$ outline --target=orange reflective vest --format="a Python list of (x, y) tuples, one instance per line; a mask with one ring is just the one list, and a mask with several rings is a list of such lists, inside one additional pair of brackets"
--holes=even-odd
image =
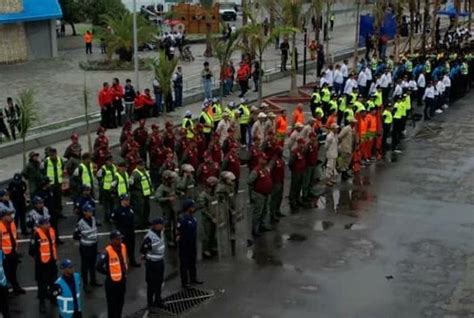
[(85, 33), (83, 37), (85, 43), (92, 43), (93, 39), (93, 35), (89, 33)]
[(293, 113), (293, 122), (294, 124), (299, 123), (304, 124), (304, 116), (303, 112), (296, 109), (295, 110)]
[(375, 135), (377, 134), (377, 120), (376, 115), (369, 114), (367, 115), (368, 123), (368, 132)]
[[(2, 243), (1, 248), (4, 254), (7, 255), (11, 254), (11, 253), (13, 249), (13, 243), (8, 232), (7, 225), (2, 222), (0, 222), (0, 231), (1, 239)], [(14, 238), (15, 244), (16, 245), (17, 237), (17, 231), (16, 226), (14, 222), (9, 223), (10, 228), (10, 232)]]
[(276, 121), (276, 130), (278, 134), (285, 135), (287, 132), (288, 128), (288, 124), (287, 119), (282, 116), (279, 116)]
[[(116, 282), (121, 281), (123, 276), (122, 269), (119, 256), (111, 245), (106, 246), (106, 251), (108, 255), (109, 267), (109, 274), (111, 279)], [(127, 252), (125, 244), (121, 243), (121, 252), (125, 266), (125, 270), (127, 270), (128, 266), (127, 265)]]
[(359, 120), (359, 135), (362, 137), (366, 135), (368, 131), (368, 129), (369, 121), (368, 116), (364, 116), (366, 117), (360, 117)]
[[(53, 228), (49, 228), (49, 239), (48, 237), (44, 231), (40, 228), (36, 228), (35, 231), (38, 235), (40, 238), (40, 256), (41, 262), (45, 264), (49, 262), (51, 259), (51, 253), (53, 254), (53, 259), (57, 261), (57, 256), (55, 236), (55, 232)], [(52, 251), (51, 252), (51, 247), (52, 247)]]

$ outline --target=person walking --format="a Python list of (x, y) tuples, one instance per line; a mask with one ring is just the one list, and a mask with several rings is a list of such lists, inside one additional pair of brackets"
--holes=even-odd
[(282, 72), (287, 71), (287, 64), (289, 53), (290, 46), (289, 45), (288, 39), (284, 39), (282, 43), (280, 44), (279, 48), (281, 52), (281, 64), (280, 71)]
[(197, 255), (197, 221), (194, 215), (196, 209), (194, 200), (190, 199), (186, 199), (183, 203), (182, 208), (183, 213), (177, 224), (177, 239), (179, 246), (179, 255), (180, 269), (181, 283), (183, 288), (190, 288), (192, 284), (203, 284), (203, 282), (197, 279), (196, 261)]
[(19, 256), (17, 250), (17, 230), (14, 222), (13, 221), (13, 215), (14, 211), (5, 209), (0, 211), (0, 239), (1, 243), (0, 248), (4, 255), (4, 259), (3, 266), (7, 280), (13, 289), (13, 293), (17, 295), (21, 294), (25, 294), (25, 290), (21, 288), (17, 278), (17, 270), (19, 262)]
[(89, 286), (96, 287), (102, 286), (102, 284), (98, 283), (96, 279), (95, 264), (97, 253), (98, 242), (97, 235), (98, 231), (95, 217), (93, 215), (95, 208), (91, 205), (86, 203), (82, 208), (82, 216), (75, 226), (75, 230), (73, 236), (74, 239), (80, 241), (79, 249), (81, 260), (81, 274), (83, 283), (83, 287), (86, 293), (90, 292)]
[(111, 221), (115, 224), (118, 231), (122, 234), (122, 238), (123, 242), (127, 248), (128, 254), (128, 258), (132, 267), (140, 267), (140, 264), (136, 262), (135, 257), (135, 242), (134, 219), (134, 210), (130, 206), (130, 200), (127, 194), (120, 197), (120, 206), (116, 209), (115, 209), (111, 215)]
[(49, 218), (44, 216), (39, 218), (37, 227), (35, 228), (33, 236), (30, 242), (29, 251), (29, 255), (34, 258), (35, 268), (35, 277), (38, 288), (37, 296), (39, 300), (39, 312), (42, 314), (46, 313), (46, 308), (45, 301), (52, 291), (54, 283), (57, 277), (57, 264), (56, 235), (54, 230), (49, 223)]
[(13, 98), (9, 97), (7, 99), (7, 105), (5, 109), (5, 114), (10, 130), (10, 135), (12, 136), (13, 140), (16, 140), (16, 132), (20, 133), (21, 127), (20, 125), (21, 111), (19, 106), (13, 102)]
[(150, 227), (143, 240), (140, 250), (142, 257), (145, 261), (145, 278), (147, 285), (147, 305), (150, 312), (154, 312), (156, 307), (161, 308), (163, 304), (161, 295), (164, 278), (165, 264), (164, 260), (165, 252), (165, 245), (162, 237), (162, 233), (164, 226), (164, 219), (159, 217), (153, 220)]
[(105, 290), (107, 305), (108, 318), (121, 318), (125, 299), (126, 287), (128, 268), (128, 263), (127, 248), (122, 242), (122, 234), (117, 230), (113, 230), (110, 234), (110, 243), (101, 254), (97, 263), (96, 268), (98, 272), (106, 276), (105, 285)]
[(62, 275), (55, 281), (52, 291), (52, 296), (56, 299), (57, 303), (58, 311), (60, 318), (82, 318), (82, 306), (81, 283), (81, 278), (80, 274), (74, 272), (74, 265), (70, 259), (64, 259), (59, 266), (62, 271)]
[(138, 159), (136, 168), (130, 177), (130, 192), (131, 206), (136, 214), (135, 224), (137, 228), (147, 228), (149, 224), (150, 206), (150, 197), (153, 189), (149, 172), (146, 169), (144, 161), (140, 159)]
[(8, 187), (8, 191), (10, 195), (11, 200), (15, 209), (15, 222), (16, 226), (20, 228), (22, 236), (27, 236), (28, 232), (26, 225), (26, 211), (27, 213), (26, 197), (27, 185), (22, 179), (21, 173), (15, 173), (13, 179), (10, 183)]
[(83, 38), (85, 46), (86, 51), (86, 55), (89, 54), (93, 54), (92, 49), (93, 35), (88, 29), (83, 36)]

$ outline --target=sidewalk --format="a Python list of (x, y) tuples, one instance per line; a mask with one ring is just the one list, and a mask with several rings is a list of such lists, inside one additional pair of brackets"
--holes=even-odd
[[(170, 121), (176, 124), (179, 124), (184, 116), (184, 114), (187, 110), (191, 110), (196, 118), (201, 113), (201, 102), (179, 108), (175, 111), (157, 118), (151, 118), (147, 120), (147, 127), (150, 127), (154, 123), (158, 123), (162, 130), (166, 121)], [(22, 154), (18, 152), (18, 154), (1, 159), (0, 172), (0, 184), (12, 178), (14, 173), (22, 171), (23, 163)], [(264, 90), (264, 96), (266, 96), (283, 92), (288, 91), (291, 78), (287, 77), (272, 82), (271, 85), (265, 85)], [(121, 129), (107, 130), (107, 134), (111, 146), (118, 145), (121, 132)], [(61, 156), (66, 148), (70, 143), (69, 136), (64, 136), (65, 140), (60, 142), (51, 144), (51, 147), (56, 148)], [(236, 92), (231, 96), (222, 100), (222, 105), (227, 105), (230, 101), (239, 102), (238, 94)], [(87, 138), (85, 134), (79, 136), (84, 152), (88, 151), (87, 146)], [(250, 101), (257, 100), (258, 94), (252, 91), (247, 92), (246, 97)], [(44, 148), (37, 148), (33, 150), (39, 152), (43, 157)], [(95, 130), (91, 133), (92, 143), (95, 139)], [(302, 84), (302, 75), (298, 75), (298, 82)]]
[[(79, 62), (90, 58), (95, 60), (105, 58), (97, 49), (91, 57), (85, 55), (84, 50), (60, 51), (60, 58), (28, 62), (23, 64), (13, 65), (0, 65), (0, 84), (3, 89), (0, 95), (0, 101), (5, 101), (7, 97), (11, 96), (15, 98), (20, 90), (26, 88), (34, 89), (36, 93), (36, 100), (40, 106), (38, 126), (57, 122), (83, 115), (83, 94), (84, 82), (86, 82), (92, 112), (98, 111), (97, 102), (97, 93), (105, 81), (111, 82), (114, 77), (119, 78), (123, 84), (126, 78), (130, 78), (135, 83), (135, 77), (133, 71), (92, 71), (84, 72), (79, 67)], [(203, 62), (208, 60), (214, 73), (215, 78), (218, 78), (219, 70), (217, 59), (213, 58), (207, 59), (203, 55), (205, 44), (195, 44), (191, 49), (196, 58), (195, 62), (185, 63), (179, 63), (183, 66), (184, 76), (184, 85), (185, 95), (193, 94), (202, 91), (200, 76)], [(354, 40), (354, 26), (342, 26), (335, 29), (332, 35), (330, 50), (334, 52), (344, 49), (352, 48)], [(263, 69), (267, 72), (278, 68), (280, 63), (280, 51), (271, 46), (264, 55), (264, 62)], [(152, 71), (141, 71), (139, 75), (140, 79), (140, 90), (151, 86), (153, 75)], [(303, 59), (303, 37), (301, 33), (298, 37), (298, 46), (299, 60)], [(147, 57), (156, 56), (156, 52), (141, 52), (140, 57)], [(240, 59), (240, 52), (236, 52), (232, 57), (236, 64)], [(309, 33), (308, 38), (314, 38), (314, 33)], [(219, 86), (216, 80), (215, 87)]]

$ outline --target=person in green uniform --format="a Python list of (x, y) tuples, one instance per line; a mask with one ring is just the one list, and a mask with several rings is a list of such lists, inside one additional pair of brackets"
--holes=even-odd
[(205, 186), (202, 192), (198, 196), (196, 203), (196, 210), (201, 214), (197, 217), (201, 218), (204, 231), (203, 236), (203, 256), (210, 259), (217, 251), (217, 243), (216, 232), (218, 219), (218, 215), (215, 213), (220, 213), (213, 205), (217, 203), (216, 188), (218, 181), (217, 177), (212, 176), (207, 178)]
[(165, 219), (169, 225), (165, 229), (165, 237), (169, 247), (175, 247), (176, 241), (176, 236), (175, 238), (177, 221), (176, 206), (177, 199), (176, 188), (176, 180), (177, 176), (174, 171), (167, 170), (162, 173), (162, 182), (155, 193), (155, 197), (159, 204), (161, 211), (162, 215)]
[(136, 227), (143, 229), (148, 228), (149, 224), (150, 206), (150, 197), (153, 190), (150, 176), (148, 171), (146, 170), (144, 161), (142, 159), (138, 159), (136, 169), (132, 173), (129, 183), (130, 183), (131, 203), (132, 207), (136, 214), (135, 222)]
[(23, 177), (28, 181), (28, 188), (31, 198), (39, 190), (41, 182), (43, 181), (43, 176), (40, 168), (41, 164), (39, 158), (39, 153), (33, 151), (29, 153), (29, 158), (28, 162), (24, 168), (22, 172)]

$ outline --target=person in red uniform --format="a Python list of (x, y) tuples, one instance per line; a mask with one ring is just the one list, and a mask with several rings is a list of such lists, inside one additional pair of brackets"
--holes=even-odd
[(98, 103), (100, 107), (101, 113), (101, 126), (107, 128), (116, 128), (114, 127), (113, 126), (113, 122), (111, 118), (112, 107), (113, 97), (113, 93), (110, 88), (108, 82), (104, 82), (103, 84), (103, 88), (99, 91), (98, 96)]
[(268, 158), (264, 153), (260, 153), (258, 164), (252, 171), (249, 176), (248, 184), (250, 188), (250, 200), (252, 212), (252, 233), (254, 237), (260, 237), (262, 232), (271, 231), (272, 229), (269, 224), (269, 220), (268, 205), (273, 186), (271, 174), (268, 164)]
[(126, 141), (128, 133), (131, 133), (132, 131), (132, 123), (130, 120), (126, 120), (128, 121), (125, 121), (124, 125), (123, 125), (120, 137), (120, 144), (122, 144)]
[(205, 136), (203, 132), (203, 125), (199, 123), (199, 124), (196, 125), (195, 138), (199, 158), (202, 158), (204, 153), (207, 149), (208, 146), (207, 143)]
[(139, 92), (141, 91), (137, 91), (135, 96), (134, 103), (134, 110), (135, 120), (139, 120), (147, 117), (146, 110), (144, 103), (144, 101), (141, 93)]
[(275, 150), (270, 164), (271, 170), (272, 186), (272, 190), (269, 203), (270, 215), (271, 221), (276, 223), (279, 222), (279, 218), (287, 216), (281, 212), (281, 205), (283, 198), (284, 189), (285, 171), (285, 163), (283, 159), (283, 148), (279, 145)]
[(254, 136), (252, 145), (250, 148), (250, 155), (249, 159), (248, 166), (250, 172), (253, 171), (256, 166), (257, 166), (261, 156), (262, 152), (260, 145), (261, 142), (259, 137), (255, 136)]
[(299, 208), (302, 204), (302, 199), (301, 195), (304, 176), (306, 168), (305, 145), (305, 141), (302, 137), (297, 140), (297, 145), (295, 149), (291, 152), (289, 161), (289, 165), (291, 172), (291, 181), (289, 197), (290, 204), (290, 208), (293, 213), (297, 213)]
[(241, 89), (241, 94), (238, 96), (241, 98), (245, 95), (249, 88), (248, 81), (250, 77), (251, 73), (250, 67), (249, 64), (244, 61), (240, 61), (240, 66), (237, 72), (237, 76), (236, 78), (239, 84)]
[(233, 127), (229, 127), (227, 131), (228, 135), (228, 136), (224, 141), (222, 145), (222, 151), (225, 157), (229, 151), (231, 145), (237, 142), (235, 138), (235, 130)]
[(171, 171), (175, 171), (175, 170), (177, 167), (176, 163), (175, 158), (174, 152), (170, 149), (169, 148), (165, 148), (163, 151), (164, 155), (165, 155), (165, 159), (159, 170), (160, 179), (163, 173), (163, 172), (168, 170)]
[(165, 124), (165, 132), (163, 138), (163, 145), (168, 148), (174, 151), (176, 144), (175, 146), (176, 141), (175, 140), (175, 136), (173, 130), (173, 125), (171, 122), (167, 121)]
[(141, 158), (139, 156), (137, 151), (131, 151), (127, 153), (124, 159), (126, 160), (128, 168), (128, 172), (130, 176), (131, 175), (137, 166), (138, 162)]
[(219, 169), (219, 165), (217, 162), (213, 161), (213, 159), (210, 152), (206, 151), (203, 156), (204, 162), (200, 164), (196, 172), (197, 179), (198, 183), (204, 186), (205, 186), (208, 178), (212, 176), (216, 177), (217, 178), (218, 177), (220, 172)]
[(146, 165), (146, 160), (147, 156), (146, 151), (146, 145), (148, 138), (148, 131), (145, 125), (146, 125), (146, 120), (144, 119), (140, 119), (139, 122), (139, 126), (134, 130), (133, 135), (136, 142), (138, 143), (139, 147), (139, 154), (145, 163)]
[(176, 143), (176, 147), (175, 149), (177, 154), (178, 160), (179, 161), (181, 161), (184, 153), (189, 144), (189, 142), (191, 139), (186, 138), (186, 129), (182, 128), (179, 131), (179, 137)]
[(263, 144), (262, 147), (263, 152), (269, 157), (267, 158), (273, 158), (275, 153), (275, 151), (278, 146), (277, 140), (273, 131), (268, 131), (266, 138), (266, 139)]
[(213, 133), (209, 147), (209, 150), (211, 154), (212, 158), (215, 162), (221, 162), (222, 160), (222, 148), (219, 142), (219, 138), (220, 138), (219, 134), (215, 133)]
[(303, 187), (302, 189), (303, 193), (302, 197), (304, 202), (308, 200), (312, 194), (312, 188), (316, 181), (317, 177), (319, 154), (319, 144), (317, 134), (312, 131), (309, 135), (309, 141), (306, 147), (306, 151), (305, 155), (306, 161), (306, 168), (303, 181)]
[(104, 147), (104, 146), (108, 148), (109, 144), (109, 140), (107, 136), (105, 135), (106, 129), (103, 127), (99, 127), (96, 133), (97, 136), (94, 143), (94, 152), (95, 152), (100, 148)]
[(189, 164), (196, 170), (198, 169), (199, 163), (199, 159), (197, 151), (196, 143), (193, 139), (189, 139), (188, 143), (189, 143), (187, 147), (185, 149), (181, 159), (179, 162), (180, 166), (185, 163)]
[(111, 158), (111, 154), (107, 146), (103, 145), (101, 145), (94, 153), (94, 160), (93, 160), (97, 167), (97, 169), (99, 169), (104, 165), (107, 160), (108, 156), (109, 157)]
[(144, 108), (145, 117), (150, 117), (153, 111), (153, 107), (157, 106), (155, 100), (152, 98), (151, 93), (149, 88), (145, 89), (143, 94), (141, 95), (142, 101)]
[(122, 126), (122, 118), (123, 104), (122, 100), (124, 95), (124, 89), (122, 85), (121, 86), (118, 78), (114, 78), (112, 83), (112, 87), (111, 88), (113, 96), (112, 107), (112, 112), (111, 117), (113, 118), (114, 122), (115, 125)]
[(237, 142), (234, 142), (229, 144), (229, 149), (223, 160), (222, 165), (222, 170), (224, 171), (228, 171), (233, 173), (235, 177), (234, 186), (235, 186), (234, 191), (235, 195), (239, 189), (240, 169), (241, 162), (240, 161), (239, 150), (240, 146)]

